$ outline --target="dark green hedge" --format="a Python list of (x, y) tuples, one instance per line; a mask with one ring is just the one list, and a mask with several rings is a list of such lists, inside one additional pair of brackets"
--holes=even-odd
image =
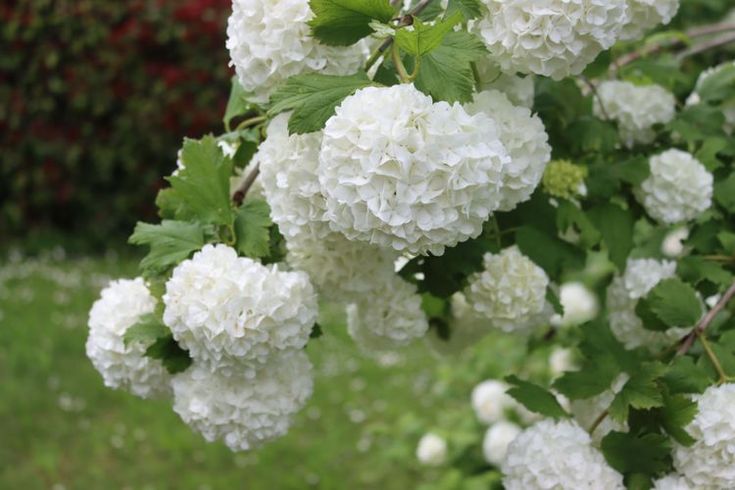
[(153, 201), (163, 175), (175, 167), (176, 153), (184, 136), (198, 136), (221, 127), (220, 119), (229, 89), (228, 55), (224, 46), (226, 18), (230, 10), (230, 0), (74, 0), (11, 0), (0, 7), (0, 243), (5, 236), (18, 237), (40, 229), (61, 229), (85, 236), (100, 245), (113, 236), (129, 233), (133, 223), (153, 214)]

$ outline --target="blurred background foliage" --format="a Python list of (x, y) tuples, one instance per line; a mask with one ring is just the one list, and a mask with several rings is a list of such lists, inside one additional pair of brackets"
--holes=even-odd
[(153, 200), (163, 178), (175, 165), (176, 153), (184, 136), (196, 137), (221, 128), (221, 117), (229, 90), (228, 56), (224, 45), (226, 18), (230, 10), (230, 0), (139, 0), (111, 1), (11, 0), (0, 5), (0, 182), (0, 236), (22, 237), (47, 235), (56, 230), (82, 235), (86, 246), (98, 248), (106, 242), (123, 241), (137, 219), (147, 219), (154, 214)]

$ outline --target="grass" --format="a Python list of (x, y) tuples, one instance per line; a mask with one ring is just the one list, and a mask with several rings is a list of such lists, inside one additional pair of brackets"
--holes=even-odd
[[(436, 362), (423, 344), (406, 351), (398, 364), (386, 368), (360, 355), (352, 344), (336, 326), (325, 328), (325, 335), (307, 347), (317, 374), (314, 397), (299, 415), (288, 435), (252, 453), (232, 453), (221, 443), (209, 444), (180, 421), (167, 401), (143, 401), (123, 392), (107, 389), (85, 356), (86, 318), (89, 307), (108, 278), (135, 276), (135, 261), (115, 258), (66, 260), (59, 256), (32, 260), (9, 260), (0, 264), (0, 488), (15, 489), (246, 489), (359, 488), (401, 489), (414, 488), (425, 474), (412, 460), (410, 452), (417, 442), (400, 434), (391, 436), (391, 424), (404, 416), (404, 410), (424, 411), (435, 402), (427, 393)], [(401, 442), (403, 463), (387, 456), (386, 448), (395, 448), (396, 442)]]

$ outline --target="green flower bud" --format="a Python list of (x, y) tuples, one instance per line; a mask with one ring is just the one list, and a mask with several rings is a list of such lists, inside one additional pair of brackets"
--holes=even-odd
[(567, 160), (554, 160), (548, 164), (544, 173), (542, 182), (544, 190), (549, 195), (560, 198), (571, 199), (578, 196), (582, 196), (586, 194), (586, 189), (584, 181), (587, 175), (587, 168), (583, 166), (574, 164)]

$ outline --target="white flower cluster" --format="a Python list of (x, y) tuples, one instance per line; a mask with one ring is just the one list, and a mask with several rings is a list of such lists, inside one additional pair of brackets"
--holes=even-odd
[(421, 307), (421, 297), (417, 294), (416, 286), (405, 281), (397, 275), (387, 277), (369, 293), (347, 307), (347, 322), (348, 332), (358, 345), (366, 350), (389, 350), (394, 347), (404, 344), (424, 335), (428, 329), (428, 321), (426, 315)]
[(321, 148), (318, 174), (327, 207), (327, 217), (333, 230), (343, 233), (348, 239), (358, 239), (382, 246), (412, 253), (442, 253), (446, 247), (480, 234), (483, 222), (499, 207), (503, 170), (510, 160), (492, 119), (482, 114), (471, 116), (458, 104), (436, 103), (408, 83), (389, 87), (367, 87), (346, 98), (326, 124)]
[(304, 351), (291, 351), (274, 355), (263, 368), (258, 370), (255, 378), (249, 378), (240, 372), (227, 375), (220, 372), (212, 372), (204, 366), (196, 364), (186, 371), (175, 376), (172, 382), (174, 393), (174, 409), (185, 422), (197, 430), (209, 441), (221, 438), (232, 451), (252, 449), (269, 440), (285, 434), (291, 423), (292, 416), (304, 406), (312, 391), (311, 365)]
[(505, 419), (508, 413), (512, 411), (518, 411), (523, 408), (516, 400), (506, 393), (510, 386), (502, 381), (491, 379), (482, 382), (475, 386), (471, 395), (471, 404), (477, 418), (481, 422), (485, 424), (494, 424)]
[(500, 466), (506, 458), (508, 447), (523, 430), (518, 425), (506, 420), (502, 420), (489, 427), (484, 436), (482, 445), (484, 458), (487, 462), (496, 466)]
[(514, 106), (504, 94), (497, 90), (488, 90), (475, 94), (473, 101), (464, 107), (469, 114), (482, 113), (492, 118), (497, 125), (499, 138), (506, 148), (511, 160), (504, 169), (502, 175), (500, 211), (511, 211), (516, 205), (529, 199), (540, 182), (547, 164), (551, 158), (551, 150), (543, 122), (527, 108)]
[(319, 238), (329, 233), (329, 227), (324, 220), (325, 200), (322, 194), (316, 172), (319, 160), (319, 150), (321, 142), (321, 132), (289, 135), (287, 126), (290, 113), (283, 113), (275, 117), (268, 126), (267, 137), (253, 157), (253, 163), (260, 164), (260, 180), (262, 184), (265, 196), (271, 210), (271, 217), (285, 237), (291, 238), (298, 234), (311, 234)]
[(568, 282), (561, 285), (559, 292), (559, 299), (563, 309), (563, 316), (555, 315), (552, 319), (552, 324), (562, 326), (579, 325), (594, 319), (599, 311), (599, 302), (595, 293), (591, 291), (581, 282)]
[(440, 466), (446, 461), (447, 455), (447, 442), (440, 436), (431, 432), (423, 435), (418, 443), (416, 451), (416, 456), (420, 463), (427, 466)]
[(572, 421), (566, 420), (556, 422), (547, 418), (522, 431), (509, 446), (506, 457), (502, 465), (504, 487), (508, 490), (583, 489), (599, 488), (609, 490), (624, 489), (622, 476), (607, 464), (602, 454), (592, 446), (590, 437), (587, 432)]
[[(613, 382), (610, 388), (597, 395), (589, 398), (576, 400), (572, 401), (570, 406), (572, 414), (579, 425), (583, 427), (590, 427), (600, 415), (604, 411), (608, 409), (616, 395), (621, 391), (629, 379), (627, 374), (621, 373)], [(608, 416), (603, 419), (591, 436), (596, 444), (600, 442), (602, 438), (611, 431), (627, 431), (628, 427), (626, 422), (621, 423)]]
[(369, 294), (385, 284), (394, 274), (393, 268), (395, 252), (359, 241), (350, 241), (340, 234), (332, 232), (322, 238), (308, 233), (299, 234), (289, 239), (286, 244), (288, 250), (287, 261), (294, 269), (306, 272), (324, 299), (331, 301), (348, 303), (357, 300), (363, 295)]
[(488, 319), (493, 326), (507, 332), (527, 333), (551, 317), (550, 306), (546, 300), (546, 291), (550, 280), (545, 272), (519, 251), (517, 247), (513, 246), (505, 249), (498, 254), (486, 253), (483, 258), (483, 270), (470, 276), (469, 283), (465, 292), (468, 301), (476, 312)]
[(698, 412), (693, 421), (685, 429), (697, 441), (689, 447), (678, 445), (673, 450), (674, 468), (691, 482), (693, 488), (708, 490), (735, 488), (735, 427), (735, 383), (709, 387), (702, 395), (697, 396)]
[[(699, 94), (706, 80), (713, 75), (719, 73), (725, 68), (735, 66), (735, 61), (730, 61), (704, 70), (698, 77), (694, 90), (686, 100), (686, 105), (695, 105), (699, 103), (701, 99)], [(730, 135), (735, 129), (735, 100), (727, 100), (722, 102), (721, 109), (725, 118), (724, 129)], [(731, 23), (735, 22), (735, 9), (730, 14), (731, 20), (723, 20), (723, 23)]]
[(686, 330), (674, 328), (664, 332), (654, 331), (645, 329), (642, 322), (635, 312), (638, 300), (643, 297), (662, 280), (674, 277), (677, 263), (670, 261), (658, 261), (654, 259), (628, 259), (624, 274), (614, 278), (607, 291), (607, 304), (610, 327), (617, 339), (630, 349), (643, 346), (653, 350), (671, 343), (681, 336)]
[(517, 0), (512, 2), (500, 0), (483, 0), (486, 11), (475, 27), (487, 46), (494, 61), (498, 63), (503, 71), (510, 73), (533, 73), (550, 77), (556, 80), (579, 73), (602, 51), (612, 46), (617, 39), (624, 24), (629, 21), (626, 0)]
[(105, 385), (111, 388), (123, 388), (140, 397), (147, 398), (170, 394), (170, 376), (160, 361), (144, 356), (148, 346), (140, 342), (133, 342), (126, 346), (123, 337), (128, 328), (134, 325), (145, 315), (154, 312), (156, 301), (140, 277), (133, 280), (119, 280), (111, 282), (101, 293), (101, 297), (93, 304), (89, 317), (89, 334), (86, 344), (86, 352), (93, 365), (102, 375)]
[(627, 0), (629, 16), (629, 22), (624, 25), (620, 37), (623, 40), (635, 40), (639, 39), (649, 30), (660, 24), (668, 24), (678, 11), (679, 5), (679, 0)]
[(190, 259), (179, 264), (166, 284), (164, 322), (171, 330), (174, 337), (196, 362), (207, 365), (211, 371), (224, 370), (232, 371), (245, 369), (250, 375), (257, 363), (264, 363), (273, 352), (302, 348), (307, 342), (318, 313), (317, 297), (305, 272), (281, 272), (276, 266), (266, 267), (251, 259), (237, 256), (235, 250), (225, 245), (207, 245)]
[(657, 85), (636, 86), (630, 82), (611, 80), (600, 83), (597, 88), (597, 97), (594, 98), (593, 111), (596, 116), (603, 119), (609, 117), (617, 122), (620, 136), (626, 146), (631, 147), (636, 143), (649, 144), (655, 139), (656, 133), (653, 126), (657, 124), (665, 124), (671, 121), (675, 115), (676, 107), (676, 101), (674, 95), (664, 88)]
[(345, 75), (353, 73), (359, 69), (366, 54), (366, 44), (362, 42), (347, 48), (325, 46), (310, 36), (308, 22), (313, 16), (308, 0), (276, 0), (269, 2), (258, 0), (233, 0), (233, 11), (228, 20), (226, 44), (240, 83), (246, 91), (254, 93), (250, 100), (260, 103), (265, 103), (278, 84), (291, 76), (308, 72), (319, 72), (328, 74)]
[(649, 215), (662, 223), (671, 224), (692, 220), (712, 205), (713, 185), (713, 176), (701, 163), (690, 154), (684, 151), (676, 149), (669, 149), (661, 154), (651, 157), (649, 163), (651, 172), (648, 178), (642, 182), (637, 197)]
[(669, 474), (655, 481), (653, 484), (652, 490), (694, 490), (694, 488), (690, 486), (686, 478), (675, 474)]

